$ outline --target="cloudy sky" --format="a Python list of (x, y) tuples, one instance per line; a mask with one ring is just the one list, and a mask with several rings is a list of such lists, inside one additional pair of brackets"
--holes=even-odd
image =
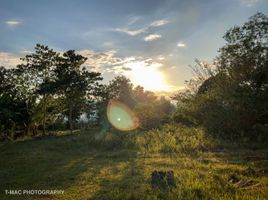
[(235, 25), (240, 25), (257, 12), (262, 12), (268, 16), (268, 1), (264, 0), (135, 0), (50, 0), (44, 1), (38, 0), (0, 0), (0, 66), (13, 67), (19, 62), (18, 58), (32, 52), (36, 43), (44, 44), (58, 51), (65, 51), (71, 49), (77, 50), (81, 54), (88, 57), (86, 64), (89, 69), (102, 72), (106, 81), (110, 80), (116, 75), (123, 74), (130, 78), (134, 83), (143, 85), (145, 89), (156, 90), (176, 90), (182, 88), (185, 80), (189, 79), (192, 75), (189, 65), (193, 65), (195, 59), (210, 61), (217, 55), (217, 51), (224, 43), (222, 37), (225, 31)]

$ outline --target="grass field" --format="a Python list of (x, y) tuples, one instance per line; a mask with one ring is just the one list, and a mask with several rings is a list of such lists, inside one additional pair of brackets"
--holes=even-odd
[[(84, 134), (67, 135), (15, 142), (4, 143), (0, 144), (0, 199), (63, 199), (67, 200), (106, 199), (201, 199), (268, 199), (268, 149), (255, 147), (248, 148), (239, 146), (226, 146), (214, 147), (193, 154), (176, 152), (170, 153), (151, 152), (147, 153), (130, 144), (125, 144), (115, 148), (102, 143), (94, 143), (92, 134)], [(164, 189), (151, 189), (151, 174), (153, 170), (173, 170), (175, 174), (176, 188)], [(50, 189), (65, 190), (63, 195), (37, 196), (6, 195), (4, 190), (14, 190), (17, 189)]]

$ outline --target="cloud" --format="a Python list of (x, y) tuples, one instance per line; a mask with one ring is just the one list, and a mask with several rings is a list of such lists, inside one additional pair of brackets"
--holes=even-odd
[(104, 62), (99, 64), (101, 65), (99, 69), (100, 69), (106, 72), (114, 73), (116, 75), (120, 75), (118, 74), (124, 75), (128, 75), (128, 73), (137, 67), (149, 67), (158, 68), (162, 67), (163, 64), (155, 61), (151, 58), (136, 57), (132, 56), (130, 57), (126, 57), (122, 58), (112, 57), (118, 60), (115, 62), (106, 63)]
[(8, 20), (4, 22), (9, 26), (15, 26), (20, 24), (21, 22), (17, 20)]
[[(152, 27), (157, 27), (162, 26), (168, 23), (168, 21), (166, 20), (158, 20), (153, 22), (147, 26), (146, 27), (134, 30), (130, 30), (127, 28), (118, 28), (114, 29), (114, 31), (123, 33), (127, 34), (131, 36), (135, 36), (140, 34), (143, 33), (148, 32), (146, 31)], [(128, 26), (129, 26), (136, 22), (139, 18), (132, 18), (134, 19), (129, 22), (128, 21)]]
[(16, 67), (19, 64), (24, 63), (19, 59), (21, 58), (17, 55), (11, 53), (5, 52), (0, 52), (0, 66), (3, 66), (7, 68), (12, 68)]
[(166, 59), (165, 58), (165, 57), (161, 55), (159, 55), (157, 59), (161, 61)]
[(85, 66), (91, 70), (101, 70), (101, 68), (116, 66), (124, 63), (125, 61), (121, 58), (115, 56), (116, 52), (117, 51), (113, 50), (105, 52), (97, 52), (89, 49), (85, 49), (85, 50), (78, 51), (79, 54), (87, 58), (87, 60), (84, 64)]
[(129, 67), (122, 67), (121, 69), (125, 71), (130, 71), (133, 70)]
[(118, 28), (116, 29), (115, 30), (115, 31), (125, 33), (131, 36), (135, 36), (145, 32), (147, 29), (145, 28), (135, 30), (131, 30)]
[(140, 17), (136, 16), (134, 17), (130, 17), (127, 24), (127, 25), (131, 26), (129, 25), (135, 24), (139, 19), (140, 21)]
[(107, 71), (112, 71), (116, 74), (122, 74), (127, 75), (128, 73), (128, 71), (132, 71), (134, 69), (138, 67), (138, 68), (142, 67), (149, 68), (159, 68), (163, 66), (163, 64), (155, 61), (154, 60), (150, 58), (136, 57), (125, 57), (127, 58), (122, 58), (123, 63), (122, 61), (120, 64), (110, 67), (111, 68)]
[(151, 41), (159, 39), (162, 37), (160, 34), (149, 34), (151, 35), (146, 35), (148, 36), (144, 37), (144, 41)]
[(152, 22), (150, 25), (150, 26), (155, 27), (162, 26), (168, 23), (168, 21), (166, 20), (159, 20)]
[(180, 43), (177, 43), (177, 46), (181, 48), (187, 47), (186, 46), (186, 44), (182, 42), (178, 42)]
[[(142, 56), (120, 57), (116, 56), (117, 51), (113, 50), (104, 52), (99, 52), (89, 49), (85, 49), (83, 50), (77, 51), (77, 53), (87, 58), (87, 60), (84, 65), (88, 70), (93, 71), (97, 71), (103, 73), (105, 78), (109, 74), (110, 78), (118, 75), (124, 75), (130, 78), (134, 85), (140, 85), (144, 86), (147, 90), (168, 90), (172, 89), (172, 86), (165, 82), (164, 76), (161, 70), (164, 64), (159, 62), (165, 57), (160, 56), (156, 59), (140, 57)], [(7, 68), (12, 68), (24, 62), (20, 61), (19, 55), (23, 55), (21, 51), (20, 54), (16, 54), (5, 52), (0, 52), (0, 66), (3, 66)], [(150, 75), (151, 79), (147, 79)], [(152, 84), (156, 82), (158, 84)], [(24, 53), (29, 51), (23, 52)]]
[[(116, 66), (124, 66), (124, 63), (132, 62), (132, 61), (136, 59), (134, 57), (120, 58), (115, 56), (116, 52), (115, 50), (108, 51), (104, 52), (99, 52), (89, 49), (85, 49), (83, 50), (77, 51), (77, 53), (87, 58), (86, 63), (85, 61), (84, 66), (88, 68), (89, 70), (102, 71), (106, 69), (115, 67)], [(27, 50), (21, 50), (19, 54), (15, 54), (7, 52), (0, 52), (0, 66), (5, 66), (3, 67), (11, 68), (15, 67), (19, 64), (23, 63), (23, 61), (19, 58), (25, 56), (25, 54), (29, 54), (34, 52), (32, 52)], [(121, 69), (127, 71), (132, 70), (125, 67)]]
[(240, 1), (242, 5), (246, 5), (247, 7), (251, 7), (255, 5), (259, 2), (261, 1), (259, 0), (240, 0)]
[[(131, 80), (134, 85), (140, 85), (146, 89), (144, 90), (159, 91), (168, 91), (173, 89), (173, 86), (169, 84), (165, 78), (165, 74), (162, 70), (163, 64), (151, 58), (135, 57), (134, 56), (134, 60), (132, 60), (121, 65), (113, 67), (114, 68), (109, 69), (109, 72), (113, 72), (116, 75), (123, 75), (127, 77)], [(130, 70), (125, 70), (125, 68), (129, 69)], [(147, 78), (150, 77), (149, 79)]]
[(27, 50), (23, 50), (19, 52), (22, 54), (31, 54), (35, 52)]

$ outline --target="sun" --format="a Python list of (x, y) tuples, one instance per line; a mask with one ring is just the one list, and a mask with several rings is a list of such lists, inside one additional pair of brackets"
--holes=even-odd
[(170, 86), (166, 83), (165, 78), (163, 73), (159, 71), (159, 67), (161, 67), (157, 64), (152, 64), (149, 66), (147, 65), (143, 62), (133, 62), (128, 64), (127, 68), (128, 66), (132, 70), (127, 72), (127, 75), (135, 85), (139, 85), (143, 87), (144, 87), (145, 90), (156, 91), (165, 91), (170, 90)]

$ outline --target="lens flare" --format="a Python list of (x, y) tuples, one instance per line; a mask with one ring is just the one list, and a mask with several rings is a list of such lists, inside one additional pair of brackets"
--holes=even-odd
[(110, 123), (117, 129), (124, 131), (128, 131), (136, 129), (139, 125), (139, 121), (135, 114), (129, 107), (122, 103), (118, 101), (114, 100), (110, 100), (108, 104), (107, 111), (107, 117)]

